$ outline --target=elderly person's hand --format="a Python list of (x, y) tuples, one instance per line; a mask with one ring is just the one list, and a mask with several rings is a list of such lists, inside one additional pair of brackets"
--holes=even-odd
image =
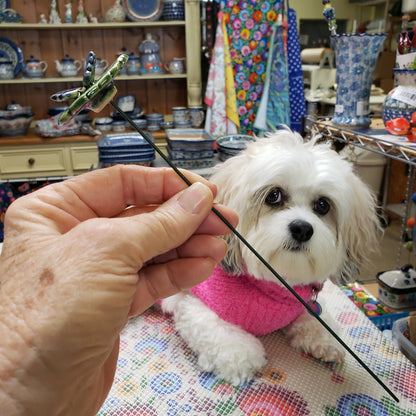
[[(5, 238), (0, 264), (0, 413), (6, 415), (92, 415), (98, 411), (112, 384), (118, 355), (119, 335), (129, 316), (141, 313), (157, 300), (197, 284), (209, 276), (218, 261), (225, 255), (226, 245), (218, 236), (230, 231), (211, 211), (216, 187), (196, 175), (185, 173), (193, 184), (190, 188), (170, 169), (157, 169), (134, 166), (120, 166), (91, 172), (45, 188), (15, 201), (8, 209), (5, 221)], [(219, 210), (234, 226), (237, 222), (236, 213), (220, 205)]]

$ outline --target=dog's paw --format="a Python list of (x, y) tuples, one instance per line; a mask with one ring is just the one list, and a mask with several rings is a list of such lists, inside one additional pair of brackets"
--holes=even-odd
[(240, 385), (252, 379), (257, 371), (261, 370), (267, 362), (264, 349), (261, 342), (252, 335), (238, 331), (233, 331), (227, 338), (222, 340), (218, 348), (201, 349), (198, 358), (198, 365), (205, 371), (212, 372), (218, 377), (234, 385)]
[(345, 356), (345, 352), (342, 346), (330, 335), (328, 331), (324, 328), (312, 317), (306, 313), (301, 316), (285, 330), (286, 334), (290, 336), (290, 343), (293, 348), (311, 355), (316, 358), (326, 362), (342, 362)]
[(336, 340), (328, 339), (322, 339), (318, 340), (314, 340), (317, 342), (312, 342), (308, 345), (304, 345), (303, 350), (311, 355), (315, 358), (319, 359), (325, 362), (333, 362), (338, 363), (342, 362), (345, 356), (345, 352), (341, 346), (337, 344)]

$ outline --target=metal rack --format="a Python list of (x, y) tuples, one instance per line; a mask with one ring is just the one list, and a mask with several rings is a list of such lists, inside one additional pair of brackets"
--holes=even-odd
[(404, 143), (400, 144), (377, 138), (371, 135), (371, 129), (380, 129), (384, 128), (382, 120), (374, 120), (369, 130), (364, 133), (362, 131), (340, 127), (330, 123), (329, 121), (310, 118), (307, 118), (307, 125), (312, 132), (321, 134), (326, 140), (335, 140), (356, 146), (385, 156), (391, 159), (395, 159), (403, 162), (411, 166), (416, 167), (416, 148), (413, 149)]

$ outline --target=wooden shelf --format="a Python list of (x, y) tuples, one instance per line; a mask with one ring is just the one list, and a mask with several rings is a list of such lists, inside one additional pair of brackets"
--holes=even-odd
[(89, 29), (122, 28), (147, 27), (164, 26), (184, 26), (186, 21), (178, 20), (176, 21), (154, 21), (132, 22), (110, 22), (81, 24), (73, 23), (50, 24), (32, 23), (0, 23), (0, 30), (18, 30), (27, 29), (34, 30), (32, 29), (41, 30), (60, 30), (83, 29)]
[[(82, 77), (46, 77), (42, 78), (19, 78), (4, 80), (0, 80), (0, 85), (3, 84), (11, 85), (12, 84), (36, 84), (71, 82), (82, 82)], [(187, 73), (179, 74), (150, 74), (134, 76), (130, 75), (117, 75), (116, 80), (124, 81), (139, 80), (149, 80), (172, 79), (187, 79)]]
[[(31, 145), (54, 144), (70, 143), (91, 142), (95, 142), (99, 139), (100, 135), (95, 136), (81, 135), (67, 136), (63, 137), (49, 138), (40, 137), (35, 131), (34, 128), (31, 127), (26, 135), (22, 136), (0, 137), (0, 147), (5, 146), (18, 146)], [(157, 140), (161, 140), (166, 138), (166, 133), (162, 130), (158, 131), (149, 133)], [(102, 134), (120, 134), (120, 132), (109, 131)], [(133, 133), (133, 131), (125, 131), (128, 133)]]
[[(82, 68), (75, 77), (61, 77), (55, 67), (55, 61), (67, 55), (73, 59), (83, 61), (91, 50), (100, 58), (112, 63), (121, 50), (137, 54), (140, 45), (149, 34), (159, 44), (161, 61), (166, 64), (176, 57), (186, 59), (186, 72), (182, 74), (170, 74), (118, 75), (116, 79), (118, 95), (134, 94), (136, 98), (136, 105), (142, 107), (146, 113), (154, 113), (170, 114), (172, 107), (198, 105), (202, 103), (200, 22), (200, 0), (185, 0), (185, 19), (172, 21), (161, 20), (157, 21), (123, 22), (39, 24), (40, 16), (44, 15), (48, 18), (50, 10), (50, 1), (26, 2), (17, 2), (14, 8), (22, 17), (24, 23), (0, 23), (0, 35), (14, 42), (22, 50), (24, 61), (32, 55), (37, 59), (47, 62), (48, 66), (42, 78), (28, 78), (22, 71), (12, 80), (0, 80), (0, 108), (5, 108), (13, 101), (23, 105), (31, 105), (37, 119), (46, 119), (50, 96), (60, 90), (81, 86), (82, 78)], [(102, 20), (115, 0), (88, 0), (85, 11)], [(62, 20), (67, 0), (57, 0), (57, 5)], [(108, 116), (110, 108), (105, 108), (100, 115)], [(76, 5), (72, 2), (73, 19), (76, 12)]]

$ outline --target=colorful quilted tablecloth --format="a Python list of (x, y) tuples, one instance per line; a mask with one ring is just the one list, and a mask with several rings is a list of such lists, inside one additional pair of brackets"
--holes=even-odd
[(351, 356), (347, 355), (345, 363), (336, 365), (325, 364), (291, 348), (283, 334), (278, 332), (261, 337), (268, 355), (268, 365), (250, 382), (237, 388), (226, 383), (212, 375), (199, 370), (194, 355), (175, 330), (171, 319), (154, 306), (141, 316), (130, 320), (121, 335), (120, 355), (114, 383), (107, 399), (100, 411), (98, 416), (172, 416), (176, 415), (205, 416), (232, 415), (293, 416), (316, 415), (335, 416), (416, 416), (416, 367), (401, 354), (346, 296), (339, 288), (327, 282), (319, 297), (325, 309), (339, 325), (341, 338), (350, 346), (399, 398), (400, 402), (396, 403)]

